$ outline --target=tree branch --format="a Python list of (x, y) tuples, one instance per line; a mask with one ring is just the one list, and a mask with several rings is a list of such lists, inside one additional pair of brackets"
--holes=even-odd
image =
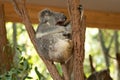
[(93, 60), (91, 55), (89, 55), (89, 58), (91, 70), (92, 73), (96, 71), (93, 65)]
[(107, 51), (106, 46), (105, 48), (105, 43), (103, 39), (103, 34), (101, 30), (99, 28), (99, 33), (100, 43), (102, 47), (103, 51)]
[(22, 19), (26, 29), (31, 40), (31, 41), (33, 44), (36, 50), (43, 61), (46, 65), (46, 66), (49, 71), (51, 75), (54, 80), (59, 80), (57, 79), (62, 80), (63, 80), (61, 76), (59, 74), (54, 64), (51, 62), (47, 60), (42, 56), (41, 55), (38, 47), (40, 46), (37, 45), (38, 43), (35, 37), (35, 32), (33, 28), (32, 24), (28, 15), (25, 5), (25, 0), (20, 0), (21, 4), (21, 6), (20, 8), (16, 0), (12, 0), (12, 2), (17, 13), (18, 15), (19, 13), (19, 15)]
[(67, 66), (65, 64), (61, 64), (64, 77), (64, 80), (70, 80), (70, 75), (69, 77)]
[(113, 34), (111, 38), (110, 42), (107, 49), (108, 53), (109, 53), (111, 46), (115, 36), (115, 34)]
[(116, 30), (114, 31), (115, 43), (115, 50), (116, 54), (119, 53), (119, 46), (118, 35), (118, 31)]
[(103, 52), (105, 59), (106, 67), (109, 68), (109, 63), (108, 52), (109, 52), (105, 45), (105, 43), (103, 38), (103, 34), (101, 30), (99, 28), (99, 34), (100, 42)]

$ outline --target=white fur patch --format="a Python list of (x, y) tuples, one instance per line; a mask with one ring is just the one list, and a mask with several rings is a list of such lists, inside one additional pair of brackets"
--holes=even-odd
[(47, 33), (38, 32), (36, 35), (36, 38), (41, 38), (43, 36), (49, 34)]
[(60, 38), (54, 46), (54, 51), (50, 51), (50, 55), (49, 53), (50, 58), (58, 58), (63, 57), (62, 53), (64, 53), (64, 52), (67, 48), (69, 46), (69, 42), (68, 44), (67, 40), (62, 40)]

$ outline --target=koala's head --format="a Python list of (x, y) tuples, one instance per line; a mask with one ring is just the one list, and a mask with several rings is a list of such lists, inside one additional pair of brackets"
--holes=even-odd
[(41, 11), (39, 16), (40, 18), (40, 22), (43, 23), (47, 23), (55, 25), (57, 24), (60, 25), (64, 23), (66, 21), (67, 17), (62, 13), (52, 11), (48, 9), (45, 9)]
[(98, 72), (94, 72), (89, 76), (87, 80), (113, 80), (111, 76), (110, 75), (109, 69), (104, 69), (106, 70), (102, 70)]

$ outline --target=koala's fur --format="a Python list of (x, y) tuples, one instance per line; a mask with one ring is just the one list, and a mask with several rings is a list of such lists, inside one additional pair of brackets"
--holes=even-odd
[(110, 75), (110, 73), (109, 69), (104, 69), (106, 70), (102, 70), (98, 72), (94, 72), (89, 76), (87, 80), (113, 80)]
[(40, 13), (40, 23), (36, 32), (36, 36), (37, 42), (39, 46), (39, 49), (42, 55), (43, 56), (47, 59), (53, 61), (60, 62), (64, 62), (68, 60), (72, 55), (72, 44), (71, 39), (70, 39), (63, 35), (66, 34), (70, 31), (66, 31), (68, 30), (68, 28), (64, 26), (60, 26), (66, 21), (66, 16), (63, 14), (58, 12), (54, 12), (48, 9), (44, 9), (46, 10), (42, 10)]

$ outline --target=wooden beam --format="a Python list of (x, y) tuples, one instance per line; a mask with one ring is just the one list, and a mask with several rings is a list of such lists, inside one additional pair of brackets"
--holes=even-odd
[(86, 23), (88, 24), (85, 24), (89, 27), (94, 27), (97, 28), (95, 27), (99, 28), (103, 28), (107, 29), (105, 28), (110, 29), (120, 29), (120, 13), (113, 13), (98, 11), (87, 10), (85, 11), (86, 19)]
[[(96, 28), (112, 29), (120, 29), (120, 13), (113, 13), (107, 12), (97, 11), (89, 10), (85, 10), (84, 13), (86, 17), (86, 23), (87, 27)], [(67, 17), (69, 16), (68, 13), (67, 8), (63, 8), (50, 6), (44, 6), (33, 4), (27, 4), (27, 8), (31, 19), (32, 23), (38, 23), (38, 15), (39, 11), (45, 8), (49, 8), (56, 11), (63, 12)], [(5, 20), (8, 21), (17, 22), (21, 22), (21, 20), (17, 14), (15, 12), (13, 7), (11, 3), (6, 2), (4, 3), (5, 5)]]

